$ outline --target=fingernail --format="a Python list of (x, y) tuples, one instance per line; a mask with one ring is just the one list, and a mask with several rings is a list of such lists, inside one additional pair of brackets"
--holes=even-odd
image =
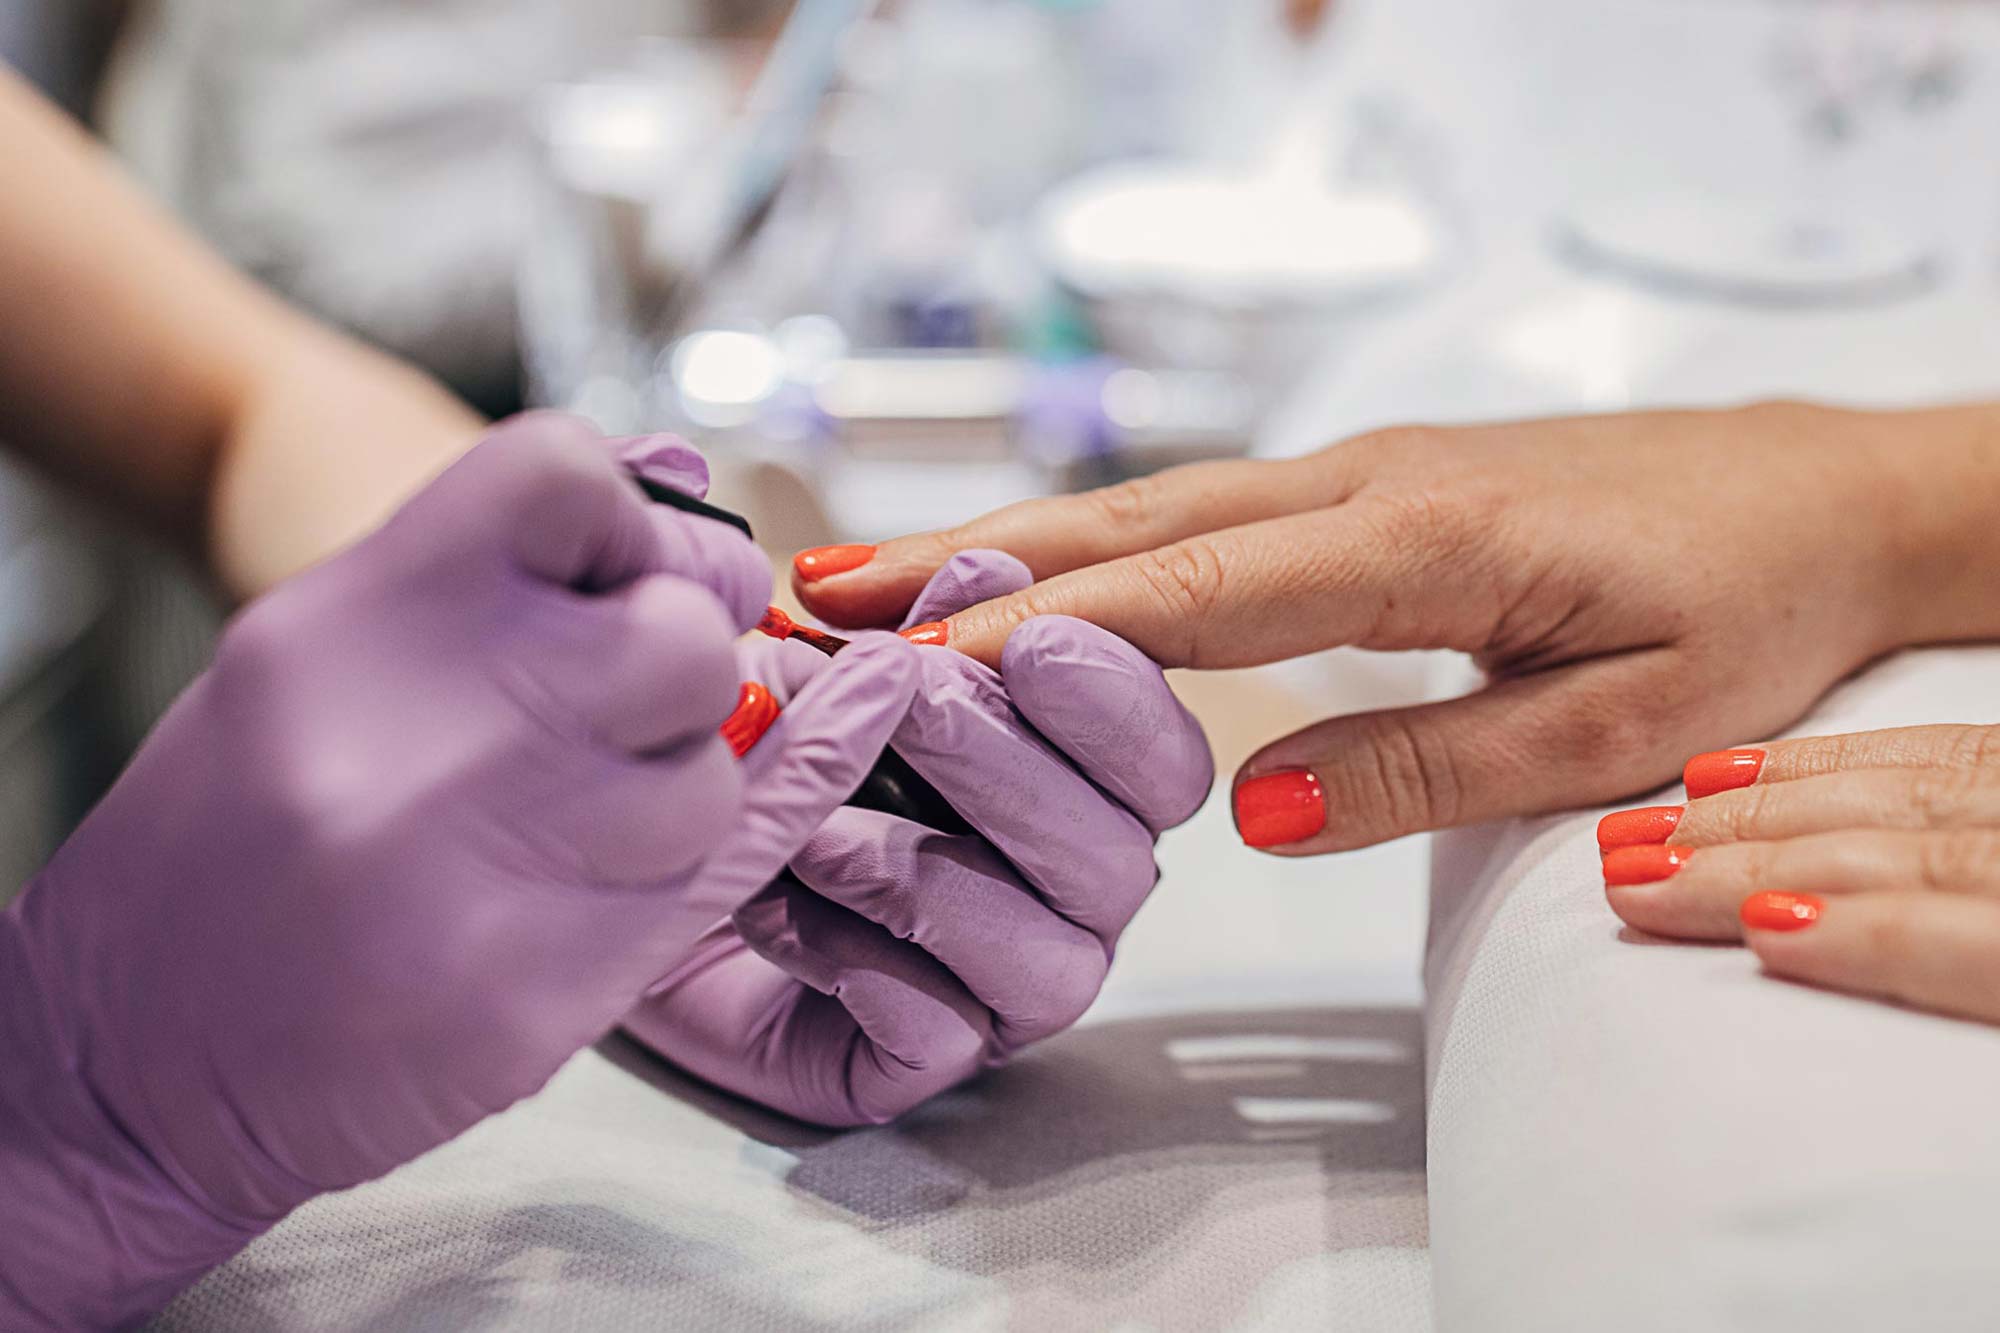
[(1818, 922), (1825, 905), (1823, 899), (1811, 894), (1776, 891), (1764, 891), (1748, 896), (1741, 905), (1740, 916), (1743, 925), (1749, 929), (1779, 932), (1795, 932), (1804, 929)]
[(754, 682), (741, 685), (737, 707), (720, 727), (720, 734), (737, 758), (742, 758), (753, 748), (779, 717), (781, 709), (767, 688)]
[(1690, 799), (1698, 799), (1721, 792), (1749, 786), (1757, 780), (1765, 761), (1766, 753), (1763, 749), (1734, 749), (1698, 755), (1689, 761), (1684, 770), (1684, 784)]
[(796, 555), (793, 564), (801, 582), (812, 583), (859, 568), (872, 560), (878, 549), (872, 545), (834, 545), (803, 551)]
[(1658, 882), (1671, 877), (1687, 864), (1694, 850), (1686, 847), (1657, 845), (1641, 845), (1612, 849), (1603, 859), (1603, 873), (1607, 886), (1631, 886)]
[(912, 643), (927, 646), (941, 646), (947, 643), (949, 636), (949, 624), (941, 621), (924, 624), (900, 631), (901, 636)]
[(1327, 818), (1324, 794), (1319, 779), (1308, 770), (1294, 770), (1269, 774), (1246, 781), (1235, 790), (1234, 803), (1237, 825), (1243, 841), (1252, 848), (1270, 848), (1301, 842), (1323, 831)]
[(1611, 813), (1602, 818), (1597, 828), (1597, 838), (1601, 853), (1608, 853), (1617, 848), (1662, 844), (1672, 835), (1681, 819), (1685, 807), (1676, 805), (1642, 808)]

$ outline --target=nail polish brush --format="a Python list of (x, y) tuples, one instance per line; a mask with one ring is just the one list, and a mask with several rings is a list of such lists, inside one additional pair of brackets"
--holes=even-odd
[[(942, 795), (894, 750), (887, 748), (848, 804), (898, 816), (949, 834), (971, 833), (973, 829)], [(850, 640), (800, 624), (775, 605), (769, 608), (757, 628), (772, 638), (797, 640), (831, 657), (850, 646)], [(762, 700), (753, 700), (748, 691), (763, 688), (746, 685), (744, 698), (739, 701), (738, 714), (762, 715), (770, 696), (764, 691)], [(769, 718), (755, 733), (759, 736), (777, 717), (777, 705), (771, 700)]]
[(850, 645), (850, 641), (827, 632), (799, 624), (785, 612), (776, 606), (770, 606), (756, 628), (761, 632), (778, 640), (796, 640), (829, 656), (833, 656)]
[[(966, 834), (974, 831), (945, 798), (892, 749), (886, 749), (847, 804), (908, 819), (947, 834)], [(747, 753), (776, 721), (782, 710), (765, 686), (751, 681), (741, 687), (737, 708), (722, 726), (722, 736), (739, 759)], [(795, 639), (831, 657), (850, 646), (850, 640), (798, 623), (778, 607), (770, 607), (756, 628), (775, 639)], [(680, 511), (728, 524), (754, 540), (750, 524), (741, 516), (640, 476), (635, 479), (648, 498)]]

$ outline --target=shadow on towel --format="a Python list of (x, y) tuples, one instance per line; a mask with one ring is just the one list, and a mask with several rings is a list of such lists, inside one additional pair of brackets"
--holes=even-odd
[(1075, 1029), (930, 1103), (891, 1126), (836, 1134), (776, 1116), (699, 1083), (622, 1038), (603, 1052), (628, 1071), (796, 1158), (788, 1187), (932, 1261), (986, 1276), (1036, 1265), (1117, 1271), (1132, 1279), (1150, 1254), (1171, 1263), (1179, 1232), (1209, 1223), (1215, 1210), (1268, 1206), (1274, 1215), (1305, 1219), (1311, 1248), (1426, 1245), (1421, 1015), (1415, 1010), (1351, 1009), (1200, 1014), (1118, 1021)]
[[(832, 1134), (769, 1115), (687, 1079), (629, 1043), (605, 1043), (542, 1108), (441, 1151), (421, 1168), (310, 1206), (175, 1304), (158, 1325), (164, 1330), (335, 1327), (390, 1331), (467, 1327), (892, 1329), (1005, 1324), (1048, 1329), (1324, 1326), (1337, 1310), (1381, 1303), (1384, 1284), (1421, 1306), (1428, 1283), (1419, 1017), (1413, 1010), (1290, 1010), (1146, 1018), (1091, 1025), (1059, 1037), (888, 1127)], [(605, 1143), (637, 1130), (629, 1113), (657, 1089), (764, 1142), (720, 1174), (698, 1166), (680, 1183), (722, 1186), (711, 1194), (625, 1188), (592, 1172), (602, 1146), (575, 1134), (579, 1095), (621, 1101)], [(534, 1153), (545, 1134), (563, 1147), (496, 1185), (494, 1154)], [(687, 1111), (664, 1104), (648, 1129), (669, 1132)], [(862, 1305), (825, 1304), (828, 1292), (867, 1294)]]

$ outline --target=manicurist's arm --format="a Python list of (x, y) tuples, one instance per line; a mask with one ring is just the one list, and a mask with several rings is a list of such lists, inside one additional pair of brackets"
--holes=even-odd
[(222, 583), (239, 596), (253, 594), (363, 534), (473, 441), (482, 423), (423, 374), (311, 323), (227, 268), (142, 195), (93, 141), (14, 77), (0, 70), (0, 157), (8, 162), (10, 184), (0, 207), (0, 441), (207, 558)]

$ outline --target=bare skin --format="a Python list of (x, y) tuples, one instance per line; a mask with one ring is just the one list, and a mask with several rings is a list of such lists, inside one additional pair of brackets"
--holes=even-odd
[(1323, 720), (1265, 746), (1236, 779), (1307, 767), (1325, 787), (1328, 822), (1317, 836), (1274, 850), (1292, 856), (1342, 850), (1434, 828), (1611, 801), (1667, 782), (1690, 753), (1781, 730), (1838, 680), (1875, 657), (1907, 644), (2000, 636), (2000, 545), (1989, 529), (2000, 508), (2000, 411), (1980, 407), (1878, 415), (1776, 403), (1727, 412), (1679, 412), (1376, 433), (1295, 461), (1206, 463), (1100, 492), (1017, 504), (957, 529), (887, 542), (859, 568), (795, 586), (808, 609), (838, 626), (890, 621), (929, 573), (955, 550), (996, 546), (1025, 560), (1038, 584), (950, 619), (949, 644), (993, 662), (1011, 629), (1032, 615), (1060, 612), (1100, 623), (1172, 667), (1244, 667), (1349, 644), (1374, 649), (1452, 648), (1474, 655), (1492, 683), (1457, 701)]
[(0, 211), (0, 441), (206, 559), (229, 592), (247, 597), (362, 535), (474, 440), (483, 426), (478, 418), (425, 376), (300, 317), (209, 254), (129, 184), (92, 140), (12, 76), (0, 71), (0, 152), (19, 183)]
[[(1746, 942), (1775, 975), (2000, 1024), (2000, 726), (1931, 726), (1771, 743), (1755, 784), (1690, 801), (1667, 845), (1684, 849), (1684, 865), (1666, 878), (1647, 883), (1607, 886), (1607, 898), (1622, 920), (1649, 933), (1676, 938)], [(1805, 911), (1757, 916), (1754, 901), (1767, 894), (1787, 895), (1781, 907), (1804, 895)]]
[[(1490, 676), (1487, 687), (1453, 702), (1322, 720), (1264, 747), (1236, 779), (1308, 768), (1326, 793), (1323, 831), (1272, 851), (1310, 856), (1449, 825), (1597, 804), (1662, 785), (1690, 754), (1777, 731), (1800, 717), (1832, 684), (1879, 655), (1910, 645), (2000, 637), (2000, 412), (1988, 406), (1872, 414), (1775, 403), (1729, 412), (1644, 414), (1369, 435), (1297, 461), (1211, 463), (1096, 493), (1020, 504), (956, 529), (888, 542), (857, 567), (796, 583), (805, 605), (838, 626), (890, 620), (929, 572), (956, 550), (996, 546), (1024, 559), (1039, 583), (951, 618), (946, 642), (989, 662), (1022, 620), (1051, 611), (1097, 621), (1173, 667), (1243, 667), (1349, 644), (1378, 649), (1455, 648), (1473, 655)], [(1625, 922), (1661, 936), (1745, 942), (1779, 976), (2000, 1023), (2000, 727), (1932, 727), (1767, 745), (1754, 784), (1622, 819), (1667, 841), (1607, 852), (1607, 898)]]

